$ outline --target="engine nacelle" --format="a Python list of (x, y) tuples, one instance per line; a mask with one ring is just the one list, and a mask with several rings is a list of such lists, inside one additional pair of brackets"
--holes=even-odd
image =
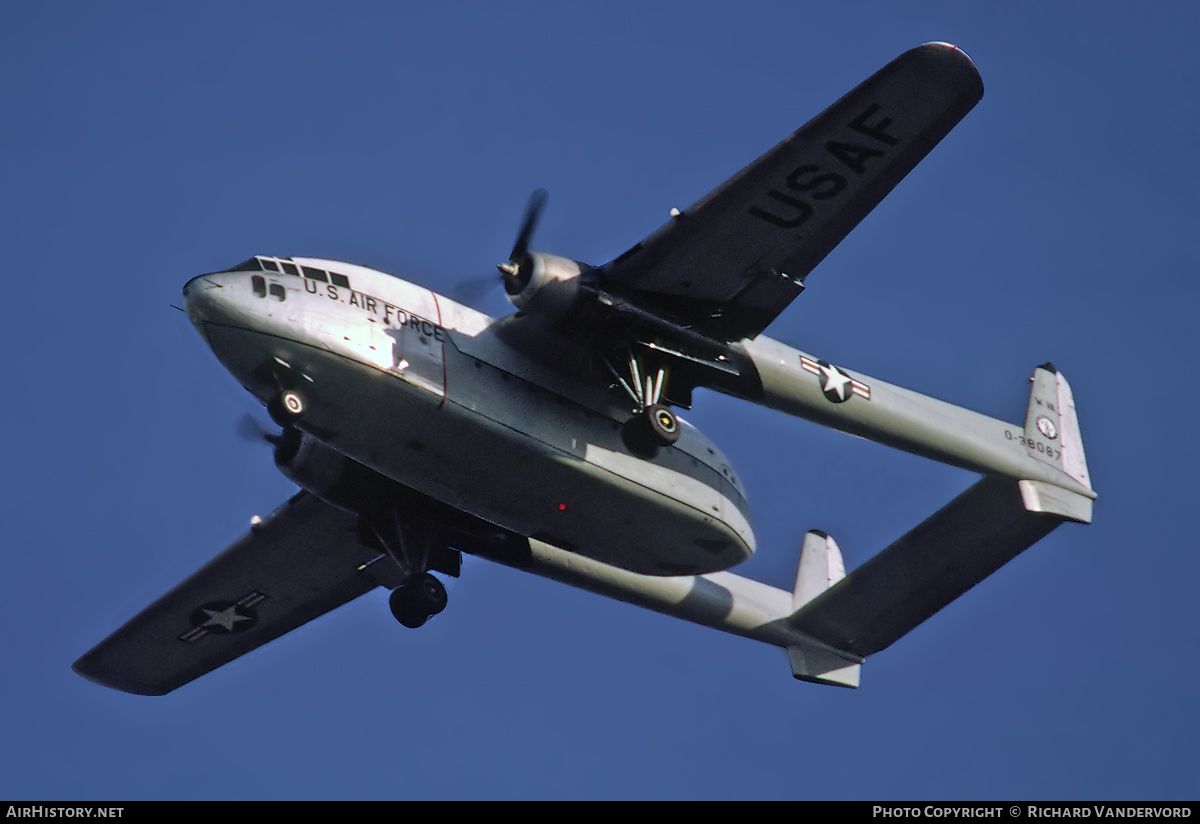
[(275, 447), (275, 462), (282, 474), (302, 488), (334, 506), (356, 514), (381, 511), (403, 493), (398, 483), (345, 456), (326, 444), (294, 427), (287, 427)]
[(518, 275), (514, 278), (505, 278), (505, 288), (508, 298), (518, 309), (540, 317), (556, 320), (569, 316), (581, 300), (582, 288), (585, 284), (585, 272), (591, 268), (574, 260), (553, 255), (530, 252), (518, 264)]

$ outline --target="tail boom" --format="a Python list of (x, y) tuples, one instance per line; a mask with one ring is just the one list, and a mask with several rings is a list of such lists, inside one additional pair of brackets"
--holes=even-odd
[(1063, 439), (1072, 439), (1072, 449), (1062, 448), (1064, 459), (1058, 463), (1039, 457), (1036, 438), (1033, 442), (1024, 428), (857, 373), (831, 364), (761, 335), (742, 344), (760, 375), (761, 396), (746, 398), (762, 405), (892, 447), (986, 475), (1018, 481), (1028, 480), (1056, 486), (1089, 499), (1095, 498), (1087, 472), (1070, 388), (1060, 373), (1054, 372), (1050, 381), (1055, 395)]

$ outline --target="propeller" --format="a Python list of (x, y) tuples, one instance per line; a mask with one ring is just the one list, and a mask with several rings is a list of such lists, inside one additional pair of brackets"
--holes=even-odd
[[(548, 199), (548, 192), (540, 187), (533, 192), (527, 205), (519, 233), (508, 260), (498, 265), (507, 294), (512, 295), (519, 293), (532, 275), (529, 257), (530, 242)], [(455, 302), (471, 306), (482, 300), (496, 285), (495, 276), (470, 279), (458, 284), (449, 295)]]
[(507, 261), (497, 266), (502, 275), (506, 291), (510, 295), (519, 293), (531, 275), (529, 263), (529, 249), (531, 240), (548, 199), (548, 191), (539, 187), (531, 195), (516, 242)]
[(475, 278), (462, 282), (455, 286), (450, 295), (451, 299), (457, 303), (478, 308), (477, 304), (497, 286), (495, 276), (484, 276), (486, 277)]
[(238, 421), (237, 431), (240, 436), (251, 441), (265, 443), (273, 447), (275, 463), (281, 468), (295, 457), (301, 446), (304, 434), (295, 426), (287, 426), (279, 433), (274, 432), (249, 413), (245, 413)]
[(238, 435), (247, 440), (264, 442), (272, 446), (278, 446), (284, 437), (283, 433), (274, 433), (248, 412), (239, 419), (236, 427)]

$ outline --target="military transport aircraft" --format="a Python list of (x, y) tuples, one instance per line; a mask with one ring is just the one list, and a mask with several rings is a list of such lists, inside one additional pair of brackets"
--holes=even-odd
[[(302, 490), (214, 559), (78, 660), (73, 669), (97, 683), (140, 695), (166, 693), (380, 585), (391, 589), (390, 608), (399, 623), (416, 628), (446, 606), (446, 591), (434, 573), (457, 577), (464, 552), (703, 625), (781, 647), (797, 680), (857, 687), (861, 665), (1065, 521), (1090, 523), (1093, 499), (1071, 389), (1050, 363), (1034, 369), (1026, 421), (1014, 425), (917, 394), (778, 343), (760, 334), (803, 290), (808, 274), (982, 98), (983, 84), (970, 58), (949, 43), (931, 43), (906, 52), (724, 184), (601, 268), (530, 249), (546, 193), (535, 192), (500, 278), (517, 312), (499, 321), (386, 273), (333, 260), (259, 255), (225, 271), (195, 277), (183, 287), (188, 317), (222, 363), (265, 407), (282, 432), (264, 431), (279, 469)], [(806, 534), (792, 592), (728, 573), (756, 549), (742, 484), (716, 445), (677, 415), (701, 386), (984, 475), (974, 486), (847, 576), (837, 543), (821, 531)]]

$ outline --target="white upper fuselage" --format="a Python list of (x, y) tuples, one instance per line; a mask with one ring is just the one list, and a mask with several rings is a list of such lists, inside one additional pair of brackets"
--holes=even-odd
[(603, 381), (546, 367), (507, 346), (492, 332), (493, 319), (421, 287), (362, 266), (320, 259), (259, 257), (256, 270), (220, 272), (195, 278), (184, 289), (189, 317), (225, 365), (246, 388), (266, 402), (283, 389), (301, 390), (309, 403), (299, 427), (353, 459), (409, 487), (503, 527), (626, 569), (654, 575), (693, 574), (727, 568), (749, 557), (755, 547), (748, 511), (739, 483), (719, 450), (688, 424), (680, 440), (649, 460), (629, 454), (618, 429), (630, 409)]

